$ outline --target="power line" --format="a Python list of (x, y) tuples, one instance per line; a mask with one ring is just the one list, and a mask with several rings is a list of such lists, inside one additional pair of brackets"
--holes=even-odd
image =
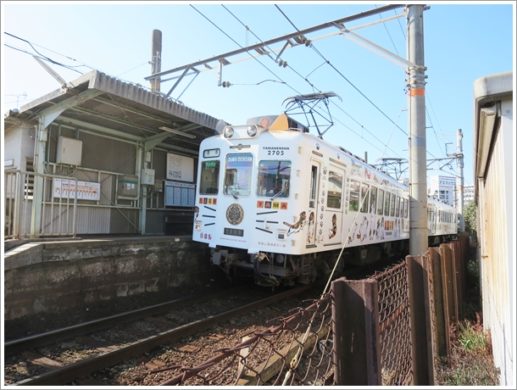
[[(385, 31), (388, 36), (389, 40), (390, 40), (396, 54), (399, 55), (399, 52), (392, 36), (385, 22), (383, 21), (382, 23), (384, 27)], [(382, 13), (381, 13), (378, 15), (380, 20), (381, 18), (382, 20)]]
[[(387, 119), (400, 131), (408, 137), (408, 133), (404, 130), (395, 122), (367, 96), (355, 85), (338, 69), (311, 43), (310, 47), (323, 59), (328, 63), (331, 68), (335, 71), (356, 90), (362, 96), (371, 104)], [(275, 4), (275, 6), (279, 11), (296, 30), (300, 31), (287, 15), (281, 10), (279, 6)], [(425, 152), (432, 157), (436, 157), (433, 153), (428, 150)]]
[(31, 56), (34, 57), (44, 60), (46, 60), (56, 65), (61, 66), (65, 68), (80, 74), (84, 74), (83, 73), (76, 69), (67, 65), (58, 62), (50, 59), (47, 57), (43, 57), (39, 55), (34, 55), (34, 54), (27, 51), (10, 45), (4, 42), (4, 46)]
[[(336, 67), (311, 43), (310, 46), (335, 72), (349, 84), (378, 111), (406, 136), (409, 134), (404, 130), (395, 122), (377, 105), (363, 92)], [(289, 18), (280, 8), (276, 3), (275, 6), (279, 11), (296, 30), (300, 31)]]
[[(392, 149), (385, 143), (384, 143), (372, 132), (347, 112), (340, 106), (333, 101), (330, 102), (335, 106), (342, 112), (358, 125), (360, 126), (360, 128), (367, 132), (386, 148), (391, 150), (394, 153), (398, 155), (398, 153)], [(258, 40), (261, 42), (263, 41), (254, 33), (250, 27), (245, 24), (245, 23), (226, 7), (223, 4), (222, 7), (229, 13)], [(304, 77), (304, 76), (291, 66), (288, 64), (288, 68), (309, 84), (312, 88), (321, 93), (322, 91), (318, 88), (308, 79), (308, 75)], [(343, 123), (342, 121), (337, 121), (346, 128), (353, 132), (354, 134), (359, 135), (362, 139), (366, 140), (362, 135)], [(370, 145), (378, 150), (382, 153), (384, 153), (382, 150), (373, 144), (371, 142), (367, 141)], [(309, 75), (319, 68), (327, 63), (327, 60), (325, 62), (309, 73)], [(276, 62), (276, 59), (272, 57), (268, 51), (267, 56)], [(271, 52), (275, 52), (272, 49), (266, 46)], [(294, 25), (293, 23), (293, 27), (298, 31), (299, 31)]]
[[(222, 33), (229, 39), (234, 43), (241, 48), (244, 47), (241, 45), (232, 37), (202, 12), (195, 7), (194, 5), (190, 4), (191, 9), (192, 8), (200, 15)], [(291, 84), (286, 83), (283, 79), (270, 69), (257, 58), (248, 53), (252, 58), (256, 61), (276, 78), (280, 81), (284, 83), (291, 89), (298, 94), (300, 94), (300, 92), (290, 85)]]
[[(43, 47), (43, 46), (35, 44), (26, 39), (20, 37), (11, 33), (3, 32), (7, 35), (14, 38), (24, 42), (28, 44), (33, 50), (36, 53), (41, 57), (38, 58), (44, 59), (56, 65), (62, 66), (67, 68), (73, 70), (72, 68), (85, 67), (92, 69), (94, 69), (84, 64), (74, 65), (63, 64), (63, 63), (56, 61), (43, 54), (34, 47), (39, 46)], [(54, 51), (55, 53), (71, 60), (75, 62), (79, 62), (78, 61), (68, 56), (58, 53)], [(52, 50), (45, 48), (47, 50), (52, 51)]]

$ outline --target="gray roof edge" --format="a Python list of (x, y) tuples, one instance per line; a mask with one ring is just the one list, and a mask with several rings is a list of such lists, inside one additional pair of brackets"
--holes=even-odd
[(474, 81), (474, 99), (479, 103), (486, 99), (491, 99), (494, 97), (512, 93), (513, 89), (513, 72), (503, 72), (482, 77)]
[(133, 101), (162, 112), (216, 131), (218, 119), (207, 114), (195, 110), (184, 105), (178, 103), (160, 94), (152, 92), (144, 87), (140, 85), (118, 79), (97, 70), (93, 70), (69, 82), (63, 88), (57, 89), (34, 100), (22, 106), (18, 112), (9, 113), (9, 116), (16, 116), (63, 95), (67, 94), (68, 90), (76, 88), (87, 83), (87, 89), (95, 89), (105, 93), (115, 95), (121, 98)]
[(215, 130), (217, 125), (218, 119), (175, 102), (157, 93), (152, 92), (139, 85), (123, 81), (98, 71), (94, 71), (85, 75), (89, 80), (89, 88), (112, 94), (144, 105), (180, 118), (206, 127)]
[(90, 81), (97, 71), (93, 71), (89, 72), (82, 75), (78, 78), (72, 81), (67, 83), (62, 87), (46, 94), (20, 107), (19, 113), (30, 110), (37, 106), (67, 93), (68, 89), (77, 87), (82, 84), (89, 83)]

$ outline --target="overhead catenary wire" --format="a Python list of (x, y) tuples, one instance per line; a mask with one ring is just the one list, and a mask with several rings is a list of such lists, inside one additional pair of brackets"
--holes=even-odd
[(47, 48), (11, 33), (4, 31), (4, 34), (21, 41), (27, 43), (32, 49), (40, 58), (52, 63), (56, 65), (62, 66), (71, 70), (74, 68), (85, 67), (93, 70), (93, 68), (87, 65), (83, 64), (74, 65), (64, 64), (49, 57), (45, 55), (38, 50), (37, 50), (35, 46), (38, 46), (70, 60), (75, 62), (79, 62), (77, 60), (69, 56), (59, 53), (56, 51)]
[[(404, 130), (378, 106), (365, 94), (354, 84), (336, 67), (311, 43), (310, 47), (322, 58), (327, 62), (332, 69), (337, 73), (346, 81), (364, 98), (372, 105), (401, 132), (405, 135), (409, 137), (408, 132)], [(297, 31), (301, 31), (297, 27), (281, 8), (275, 4), (275, 6), (278, 10)], [(434, 158), (437, 158), (431, 151), (427, 150), (426, 151), (427, 154)], [(402, 28), (403, 36), (406, 37), (404, 33)], [(398, 19), (399, 23), (400, 25), (400, 20)]]
[[(342, 112), (362, 129), (367, 132), (378, 142), (397, 155), (399, 154), (381, 140), (371, 131), (356, 119), (339, 105), (333, 101), (330, 101), (336, 108)], [(318, 88), (308, 79), (308, 76), (321, 67), (329, 62), (326, 60), (306, 76), (304, 76), (298, 71), (290, 65), (288, 63), (287, 67), (311, 86), (315, 90), (320, 93), (323, 92)], [(221, 6), (232, 16), (249, 32), (259, 41), (263, 42), (261, 38), (247, 25), (236, 15), (224, 5)], [(352, 129), (352, 128), (336, 118), (336, 121), (349, 130), (358, 136), (380, 152), (384, 153), (382, 150), (368, 140), (360, 133)], [(268, 47), (267, 56), (276, 62), (276, 59), (269, 53), (275, 51)], [(299, 30), (294, 26), (297, 31)]]
[[(392, 119), (376, 104), (358, 87), (348, 78), (329, 60), (312, 44), (310, 46), (333, 70), (351, 86), (377, 110), (397, 128), (404, 134), (408, 137), (408, 133), (403, 129)], [(277, 4), (273, 4), (277, 9), (296, 30), (300, 31), (296, 26), (285, 13)]]
[(33, 57), (40, 58), (38, 59), (49, 61), (55, 65), (60, 66), (75, 72), (79, 74), (84, 74), (78, 70), (64, 64), (55, 61), (50, 59), (46, 56), (36, 55), (25, 50), (17, 47), (12, 46), (4, 42), (4, 46), (9, 48), (32, 56)]

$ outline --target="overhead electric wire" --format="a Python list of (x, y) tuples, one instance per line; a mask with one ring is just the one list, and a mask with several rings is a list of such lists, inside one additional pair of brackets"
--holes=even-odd
[[(399, 130), (407, 136), (410, 135), (404, 130), (395, 122), (356, 86), (338, 69), (312, 44), (309, 46), (322, 58), (328, 63), (331, 68), (332, 68), (346, 81), (371, 104), (387, 119)], [(300, 31), (288, 16), (281, 10), (279, 6), (275, 4), (275, 6), (278, 10), (294, 28), (298, 31)], [(431, 157), (436, 158), (436, 157), (431, 151), (427, 150), (426, 153), (430, 155)], [(397, 19), (401, 28), (404, 37), (406, 37), (403, 30), (399, 19)], [(435, 135), (438, 142), (438, 137), (435, 131)], [(428, 97), (429, 101), (430, 101), (429, 95)], [(429, 118), (431, 116), (428, 114)], [(427, 106), (426, 111), (427, 113)]]
[[(215, 23), (202, 12), (193, 5), (189, 4), (191, 8), (192, 8), (200, 15), (234, 43), (241, 48), (244, 47), (232, 37), (225, 31)], [(301, 94), (301, 92), (297, 90), (284, 81), (283, 79), (270, 69), (257, 58), (248, 53), (252, 58), (256, 61), (276, 78), (280, 81), (284, 83), (291, 89), (298, 94)]]
[[(397, 155), (399, 154), (391, 148), (385, 143), (384, 143), (372, 132), (347, 112), (340, 106), (333, 101), (330, 102), (335, 106), (348, 117), (358, 125), (362, 129), (367, 132), (386, 148), (390, 150)], [(312, 88), (321, 93), (322, 91), (313, 84), (308, 78), (309, 75), (319, 68), (327, 63), (326, 61), (320, 65), (306, 76), (304, 76), (290, 65), (288, 65), (288, 68), (309, 84)], [(261, 38), (254, 33), (249, 26), (248, 26), (239, 18), (225, 6), (221, 5), (231, 15), (248, 31), (258, 40), (262, 42)], [(361, 134), (352, 129), (351, 127), (340, 121), (335, 118), (340, 124), (357, 135), (368, 143), (382, 153), (386, 153), (369, 141)], [(272, 60), (276, 62), (276, 59), (272, 57), (269, 51), (267, 54)], [(268, 47), (271, 52), (275, 52), (273, 50)], [(296, 30), (296, 26), (294, 26)]]
[[(428, 115), (430, 122), (432, 129), (433, 127), (434, 134), (440, 149), (440, 151), (442, 151), (442, 147), (440, 145), (445, 143), (443, 139), (440, 139), (440, 136), (437, 135), (435, 128), (432, 122), (431, 117), (430, 111), (432, 111), (434, 115), (439, 127), (442, 134), (443, 135), (444, 133), (442, 128), (439, 122), (439, 119), (434, 110), (431, 97), (427, 91), (426, 95), (426, 99), (428, 102), (431, 110), (429, 111), (426, 104), (426, 114)], [(406, 34), (402, 25), (400, 21), (400, 18), (397, 18), (397, 21), (400, 28), (401, 33), (405, 41), (407, 39)], [(393, 9), (394, 14), (398, 16), (398, 14), (395, 9), (394, 11)], [(434, 157), (435, 157), (432, 153), (428, 152)]]
[(12, 49), (29, 55), (40, 59), (49, 61), (58, 66), (61, 66), (65, 68), (80, 74), (84, 74), (78, 70), (64, 64), (51, 60), (50, 59), (46, 57), (42, 57), (41, 55), (35, 55), (23, 49), (18, 48), (10, 45), (6, 43), (4, 43), (4, 47), (5, 46)]
[[(330, 67), (353, 88), (374, 107), (378, 111), (406, 136), (409, 134), (403, 129), (395, 122), (377, 105), (363, 92), (350, 80), (333, 64), (312, 44), (310, 46), (323, 60), (327, 62)], [(273, 4), (278, 10), (297, 31), (300, 31), (289, 18), (281, 9), (277, 4)]]
[[(35, 46), (39, 46), (43, 47), (43, 46), (35, 44), (26, 39), (20, 37), (12, 33), (4, 32), (7, 35), (14, 38), (24, 42), (28, 44), (34, 51), (36, 53), (40, 56), (39, 58), (43, 59), (53, 64), (57, 65), (73, 70), (72, 68), (86, 67), (92, 69), (94, 69), (86, 65), (82, 64), (76, 65), (72, 65), (64, 64), (58, 61), (54, 60), (47, 56), (42, 53), (35, 48)], [(71, 60), (75, 62), (79, 62), (78, 61), (70, 57), (54, 51), (55, 53)], [(52, 50), (45, 48), (47, 50), (52, 51)]]

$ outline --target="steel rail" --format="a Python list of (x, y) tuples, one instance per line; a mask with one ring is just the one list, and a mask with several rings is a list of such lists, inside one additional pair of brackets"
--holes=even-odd
[[(111, 326), (120, 324), (122, 322), (126, 322), (162, 313), (170, 310), (179, 304), (190, 302), (194, 302), (206, 299), (206, 295), (201, 296), (188, 296), (133, 310), (69, 326), (5, 342), (4, 345), (5, 349), (4, 352), (6, 356), (14, 354), (24, 350), (50, 344), (80, 335), (88, 334), (101, 329), (105, 329)], [(229, 293), (227, 291), (210, 294), (210, 298)]]
[(205, 319), (192, 322), (158, 334), (145, 338), (126, 346), (98, 356), (79, 361), (63, 367), (15, 383), (16, 386), (37, 385), (61, 385), (66, 384), (78, 378), (86, 376), (94, 372), (114, 365), (129, 358), (140, 355), (152, 349), (174, 341), (205, 329), (214, 324), (244, 313), (269, 305), (283, 299), (299, 295), (309, 290), (312, 286), (301, 286), (303, 287), (294, 288), (280, 293), (227, 311), (216, 315), (212, 315)]

